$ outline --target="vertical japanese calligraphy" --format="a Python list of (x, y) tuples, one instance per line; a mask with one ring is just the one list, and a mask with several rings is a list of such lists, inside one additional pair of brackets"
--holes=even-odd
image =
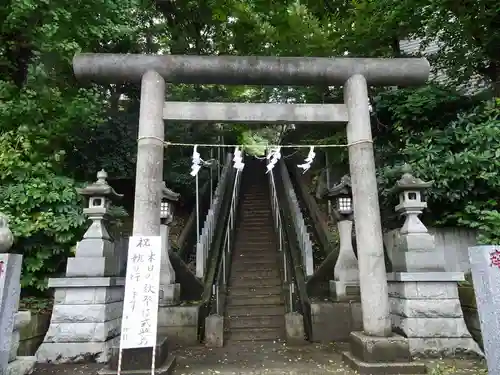
[(152, 347), (156, 346), (157, 322), (161, 257), (161, 236), (136, 236), (129, 239), (128, 259), (127, 266), (124, 302), (121, 336), (121, 349), (144, 347)]

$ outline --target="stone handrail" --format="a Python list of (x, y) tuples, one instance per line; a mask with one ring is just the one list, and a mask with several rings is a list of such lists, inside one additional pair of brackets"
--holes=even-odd
[(282, 182), (286, 197), (286, 204), (288, 204), (291, 213), (295, 231), (297, 236), (299, 246), (302, 256), (304, 270), (306, 277), (312, 276), (314, 272), (313, 253), (313, 245), (307, 228), (304, 219), (303, 214), (300, 208), (299, 203), (292, 184), (288, 170), (283, 160), (280, 159), (279, 166), (282, 178), (281, 181)]
[(215, 229), (219, 215), (222, 203), (222, 198), (225, 185), (231, 172), (232, 155), (228, 154), (226, 161), (216, 188), (214, 193), (212, 202), (205, 219), (203, 227), (199, 236), (199, 239), (196, 245), (196, 275), (199, 279), (203, 279), (205, 276), (208, 256), (212, 243)]

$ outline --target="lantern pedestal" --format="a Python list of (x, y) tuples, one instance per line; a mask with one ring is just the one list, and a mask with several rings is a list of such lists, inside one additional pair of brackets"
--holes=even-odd
[(43, 342), (37, 351), (37, 362), (64, 363), (76, 363), (91, 358), (98, 363), (104, 363), (110, 360), (110, 351), (113, 346), (119, 344), (124, 293), (124, 278), (118, 277), (70, 277), (72, 278), (49, 279), (49, 287), (55, 288), (54, 305), (50, 325)]
[(333, 280), (329, 280), (329, 286), (330, 298), (336, 301), (346, 301), (359, 300), (360, 296), (360, 289), (359, 282), (346, 282)]
[(88, 199), (88, 207), (84, 209), (84, 213), (92, 222), (82, 239), (77, 245), (75, 256), (68, 259), (65, 278), (49, 279), (49, 287), (54, 288), (54, 305), (50, 325), (43, 342), (36, 354), (38, 362), (64, 363), (79, 362), (90, 358), (99, 363), (108, 361), (111, 347), (119, 342), (124, 294), (124, 277), (118, 277), (120, 272), (119, 257), (116, 253), (115, 244), (106, 227), (107, 213), (112, 200), (121, 197), (106, 182), (107, 174), (103, 170), (97, 173), (97, 182), (77, 191)]
[(175, 306), (180, 304), (180, 293), (181, 291), (179, 282), (172, 284), (163, 284), (165, 285), (160, 284), (159, 302), (159, 306), (162, 307), (171, 306)]
[(169, 226), (166, 224), (161, 224), (160, 231), (162, 242), (161, 264), (159, 294), (159, 306), (172, 306), (180, 304), (180, 284), (175, 282), (175, 272), (170, 261), (169, 252), (169, 248), (170, 248), (168, 239), (169, 235)]
[(360, 296), (359, 283), (359, 273), (358, 262), (353, 249), (352, 240), (352, 230), (353, 224), (351, 220), (347, 219), (337, 222), (340, 241), (340, 246), (339, 255), (334, 270), (334, 280), (330, 280), (330, 296), (336, 300), (346, 300), (355, 299)]
[(466, 326), (459, 298), (457, 282), (464, 280), (464, 274), (460, 272), (395, 272), (387, 274), (391, 309), (391, 317), (393, 328), (407, 337), (411, 354), (417, 356), (453, 356), (459, 354), (480, 354), (481, 350), (470, 334)]

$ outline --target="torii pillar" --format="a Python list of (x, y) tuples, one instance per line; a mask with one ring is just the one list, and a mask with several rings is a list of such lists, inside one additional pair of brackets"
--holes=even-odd
[[(164, 110), (165, 82), (192, 84), (264, 85), (335, 85), (344, 87), (345, 105), (341, 110), (347, 112), (347, 137), (349, 145), (349, 161), (353, 198), (360, 277), (360, 287), (363, 316), (363, 332), (352, 332), (351, 337), (351, 352), (344, 355), (344, 359), (363, 373), (380, 370), (380, 361), (388, 363), (385, 373), (399, 373), (404, 366), (407, 373), (409, 365), (415, 374), (423, 371), (421, 366), (409, 362), (409, 348), (405, 339), (392, 333), (380, 214), (368, 100), (368, 86), (398, 86), (419, 85), (425, 83), (429, 74), (429, 62), (423, 58), (402, 58), (394, 59), (372, 58), (317, 58), (283, 57), (204, 56), (110, 54), (81, 54), (74, 57), (73, 66), (76, 78), (104, 83), (142, 82), (141, 95), (133, 235), (160, 236), (160, 208), (163, 165)], [(214, 117), (208, 109), (203, 115)]]

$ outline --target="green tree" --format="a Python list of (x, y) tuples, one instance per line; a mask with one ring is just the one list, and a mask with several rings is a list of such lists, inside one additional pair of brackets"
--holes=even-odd
[(19, 1), (7, 1), (0, 10), (0, 210), (9, 216), (15, 238), (14, 251), (24, 253), (24, 263), (22, 286), (31, 291), (46, 289), (46, 279), (51, 273), (61, 269), (61, 260), (65, 259), (81, 234), (83, 219), (81, 213), (81, 202), (75, 191), (76, 183), (63, 172), (65, 154), (73, 151), (74, 134), (80, 129), (84, 129), (102, 121), (105, 102), (102, 90), (94, 87), (80, 88), (73, 77), (71, 63), (73, 55), (79, 51), (98, 51), (134, 31), (133, 16), (139, 4), (134, 1), (101, 1), (71, 2), (66, 0), (46, 1), (23, 0)]
[(336, 30), (336, 51), (340, 52), (344, 51), (353, 56), (402, 56), (398, 41), (408, 38), (421, 40), (422, 49), (434, 42), (438, 42), (440, 46), (439, 51), (432, 58), (432, 67), (435, 72), (444, 72), (455, 85), (467, 84), (472, 77), (479, 76), (492, 84), (496, 96), (500, 96), (500, 11), (500, 6), (496, 0), (459, 1), (451, 0), (358, 0), (354, 1), (336, 0), (324, 0), (320, 2), (309, 1), (310, 10), (327, 26)]

